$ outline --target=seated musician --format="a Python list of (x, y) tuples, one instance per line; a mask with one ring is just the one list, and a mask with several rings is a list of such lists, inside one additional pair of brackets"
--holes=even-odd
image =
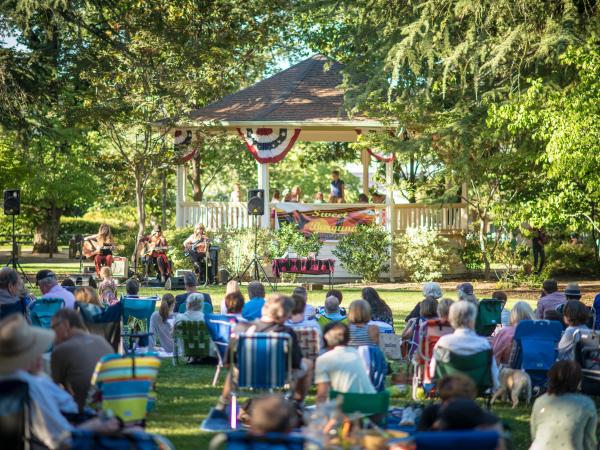
[(199, 275), (199, 279), (205, 281), (206, 274), (207, 254), (209, 247), (209, 242), (208, 237), (205, 233), (205, 228), (203, 224), (197, 224), (192, 235), (189, 236), (183, 243), (185, 254), (190, 257), (195, 268), (195, 272)]
[(148, 265), (151, 266), (156, 264), (161, 282), (166, 282), (166, 279), (171, 276), (171, 266), (166, 253), (168, 249), (168, 242), (163, 234), (161, 226), (155, 225), (151, 234), (140, 239), (140, 242), (147, 242), (148, 244), (146, 255)]
[(113, 259), (113, 252), (115, 245), (109, 224), (101, 224), (97, 234), (89, 236), (84, 239), (84, 245), (88, 246), (88, 252), (86, 252), (86, 256), (94, 259), (96, 270), (96, 274), (99, 278), (101, 267), (105, 266), (112, 267)]

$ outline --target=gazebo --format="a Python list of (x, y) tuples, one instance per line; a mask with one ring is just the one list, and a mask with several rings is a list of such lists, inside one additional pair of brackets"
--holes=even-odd
[[(317, 142), (356, 142), (360, 134), (372, 132), (392, 132), (390, 125), (359, 115), (350, 116), (344, 107), (344, 92), (341, 86), (343, 65), (320, 55), (315, 55), (256, 84), (190, 113), (186, 117), (180, 118), (170, 130), (176, 144), (191, 143), (198, 139), (198, 133), (226, 133), (241, 139), (257, 161), (258, 177), (258, 188), (264, 190), (265, 213), (260, 220), (261, 227), (269, 228), (271, 206), (269, 202), (269, 167), (282, 160), (298, 141)], [(360, 154), (363, 168), (362, 192), (368, 194), (369, 166), (372, 157), (386, 163), (386, 204), (319, 204), (318, 209), (329, 211), (371, 209), (377, 223), (385, 226), (390, 233), (402, 232), (409, 227), (426, 226), (446, 232), (458, 232), (467, 228), (466, 205), (462, 203), (436, 206), (421, 204), (393, 204), (393, 156), (366, 149)], [(177, 193), (176, 224), (178, 228), (201, 222), (209, 229), (228, 228), (242, 228), (251, 226), (252, 221), (247, 212), (246, 204), (226, 202), (193, 202), (186, 198), (185, 179), (185, 163), (177, 166)], [(305, 211), (317, 205), (296, 204), (298, 210)], [(323, 248), (335, 246), (335, 239)], [(296, 207), (288, 204), (284, 205), (289, 210)]]

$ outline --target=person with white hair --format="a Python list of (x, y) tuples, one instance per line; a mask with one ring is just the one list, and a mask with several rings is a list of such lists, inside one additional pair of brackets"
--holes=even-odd
[(474, 289), (471, 283), (466, 282), (458, 285), (457, 290), (458, 300), (460, 301), (462, 300), (467, 301), (475, 305), (476, 309), (478, 304), (478, 300), (474, 293)]
[(52, 299), (62, 299), (66, 308), (75, 308), (75, 299), (73, 294), (59, 285), (55, 273), (50, 270), (44, 269), (36, 273), (36, 283), (39, 287), (42, 294), (41, 298)]
[[(475, 331), (475, 322), (477, 314), (477, 310), (475, 305), (468, 301), (462, 300), (453, 304), (450, 308), (449, 317), (449, 321), (454, 330), (452, 334), (442, 336), (436, 344), (434, 348), (433, 356), (430, 366), (430, 377), (435, 378), (436, 363), (437, 359), (441, 358), (445, 350), (463, 356), (467, 356), (475, 354), (485, 350), (491, 350), (492, 348), (489, 342), (486, 338), (479, 336)], [(495, 358), (492, 358), (492, 375), (494, 386), (498, 386), (498, 369)]]
[[(423, 299), (432, 298), (438, 301), (443, 295), (441, 287), (438, 282), (427, 282), (422, 286)], [(405, 322), (408, 322), (412, 319), (417, 319), (421, 316), (420, 309), (421, 301), (419, 301), (413, 309), (405, 319)]]
[(187, 296), (186, 303), (186, 310), (183, 314), (178, 314), (175, 318), (174, 325), (182, 321), (195, 321), (204, 322), (205, 318), (203, 310), (204, 306), (204, 295), (201, 293), (193, 293)]

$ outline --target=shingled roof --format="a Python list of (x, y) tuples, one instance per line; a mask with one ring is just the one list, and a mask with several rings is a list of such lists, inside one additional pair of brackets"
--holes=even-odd
[[(343, 81), (341, 72), (343, 65), (322, 55), (315, 55), (289, 68), (251, 86), (204, 107), (191, 112), (189, 116), (193, 121), (250, 122), (301, 122), (324, 123), (351, 121), (343, 107), (344, 90), (340, 87)], [(367, 118), (354, 116), (351, 120), (353, 123)]]

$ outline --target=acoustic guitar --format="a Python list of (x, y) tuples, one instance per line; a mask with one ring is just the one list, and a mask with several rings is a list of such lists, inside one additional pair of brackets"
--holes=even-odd
[(85, 258), (89, 259), (93, 259), (97, 250), (97, 240), (95, 239), (84, 239), (82, 243), (82, 253)]

